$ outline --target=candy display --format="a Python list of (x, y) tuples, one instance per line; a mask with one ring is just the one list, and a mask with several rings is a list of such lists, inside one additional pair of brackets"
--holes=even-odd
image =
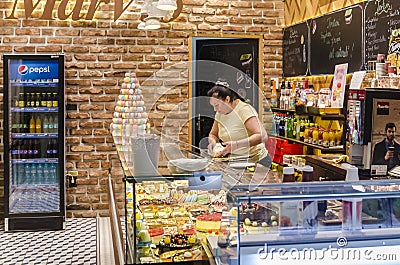
[(148, 121), (148, 116), (140, 87), (139, 81), (135, 73), (125, 73), (125, 76), (123, 80), (113, 116), (112, 122), (110, 126), (114, 142), (118, 151), (123, 151), (118, 153), (122, 162), (131, 160), (125, 155), (130, 153), (131, 145), (131, 136), (143, 135), (146, 133)]

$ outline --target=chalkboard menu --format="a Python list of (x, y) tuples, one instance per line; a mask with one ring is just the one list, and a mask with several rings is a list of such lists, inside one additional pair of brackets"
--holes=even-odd
[(309, 33), (309, 28), (307, 22), (303, 22), (286, 28), (283, 31), (283, 73), (284, 77), (289, 77), (303, 75), (307, 75), (308, 65), (308, 61), (309, 39), (308, 41)]
[(333, 74), (335, 65), (345, 63), (349, 64), (348, 72), (354, 72), (360, 70), (363, 66), (362, 16), (363, 12), (361, 5), (355, 5), (335, 12), (329, 13), (323, 16), (310, 20), (310, 71), (312, 75), (323, 74)]
[(377, 54), (388, 54), (389, 42), (392, 30), (400, 28), (400, 0), (374, 0), (366, 3), (365, 12), (365, 62), (377, 59)]

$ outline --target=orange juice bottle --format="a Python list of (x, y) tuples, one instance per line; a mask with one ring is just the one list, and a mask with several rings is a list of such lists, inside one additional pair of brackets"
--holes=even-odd
[(35, 119), (33, 115), (32, 115), (30, 120), (29, 131), (31, 133), (35, 133), (35, 128), (36, 130), (35, 123)]
[(42, 127), (41, 120), (39, 116), (40, 115), (38, 115), (35, 122), (35, 129), (36, 133), (41, 133), (42, 131)]

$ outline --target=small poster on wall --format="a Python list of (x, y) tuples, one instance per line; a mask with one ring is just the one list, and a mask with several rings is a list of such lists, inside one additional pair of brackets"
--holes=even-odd
[(346, 83), (346, 78), (348, 67), (348, 63), (344, 63), (346, 64), (340, 64), (335, 66), (334, 78), (333, 81), (331, 97), (331, 107), (336, 108), (343, 108), (343, 104), (344, 100)]

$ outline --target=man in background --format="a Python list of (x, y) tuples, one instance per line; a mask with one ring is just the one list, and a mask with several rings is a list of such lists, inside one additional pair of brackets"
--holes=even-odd
[(394, 123), (390, 122), (391, 123), (387, 123), (385, 127), (386, 137), (383, 141), (377, 143), (374, 148), (372, 165), (387, 165), (387, 171), (391, 170), (394, 167), (400, 164), (399, 157), (400, 145), (395, 141), (395, 137), (396, 127)]

